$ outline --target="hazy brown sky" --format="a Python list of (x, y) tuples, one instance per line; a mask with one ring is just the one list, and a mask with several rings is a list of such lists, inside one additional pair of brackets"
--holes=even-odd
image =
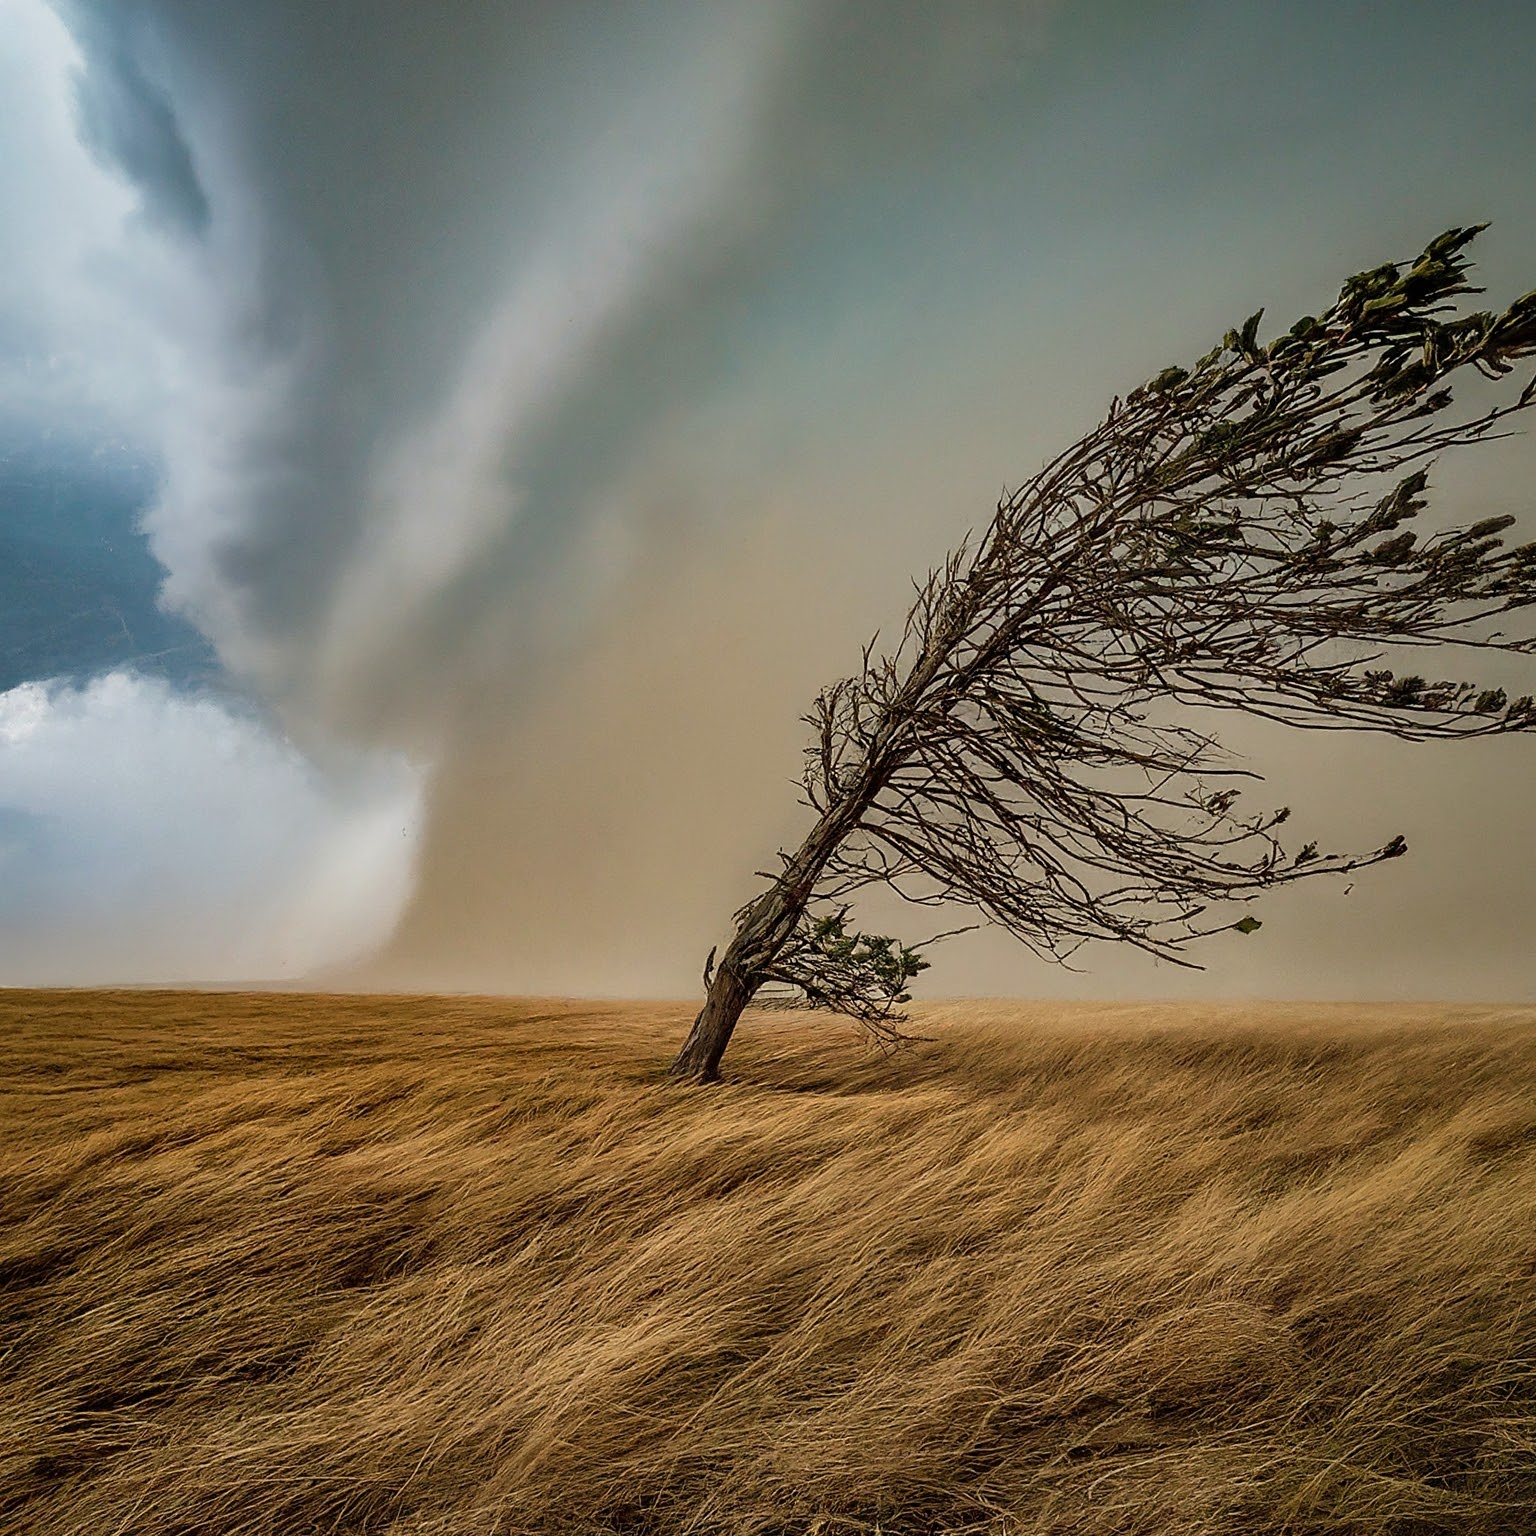
[[(58, 7), (80, 51), (82, 141), (132, 206), (112, 215), (176, 266), (175, 302), (108, 285), (171, 358), (164, 407), (137, 428), (164, 469), (148, 528), (172, 602), (210, 634), (231, 682), (319, 776), (377, 785), (355, 760), (395, 761), (413, 793), (352, 792), (323, 869), (272, 887), (324, 927), (383, 887), (410, 892), (374, 977), (558, 992), (686, 992), (758, 870), (804, 825), (791, 787), (809, 698), (903, 610), (907, 583), (1047, 456), (1096, 422), (1111, 395), (1202, 351), (1261, 303), (1280, 326), (1327, 303), (1345, 274), (1414, 251), (1448, 224), (1492, 220), (1477, 255), (1495, 300), (1536, 284), (1536, 13), (1523, 4), (903, 3), (407, 4), (402, 0), (74, 0)], [(1268, 902), (1260, 935), (1213, 941), (1202, 977), (1108, 951), (1083, 955), (1084, 975), (1051, 971), (995, 935), (958, 940), (931, 973), (932, 991), (1526, 997), (1536, 994), (1528, 935), (1536, 909), (1536, 742), (1408, 748), (1257, 732), (1232, 724), (1308, 836), (1364, 848), (1407, 832), (1409, 860)], [(1525, 508), (1536, 452), (1524, 438), (1436, 473), (1441, 506), (1460, 519)], [(200, 951), (171, 945), (162, 965), (198, 974)], [(373, 932), (387, 929), (396, 897), (372, 900)]]

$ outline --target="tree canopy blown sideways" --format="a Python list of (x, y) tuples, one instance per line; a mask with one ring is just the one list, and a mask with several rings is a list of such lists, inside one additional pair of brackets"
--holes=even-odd
[(1253, 931), (1259, 921), (1231, 909), (1280, 884), (1393, 859), (1407, 850), (1402, 836), (1363, 854), (1281, 845), (1288, 809), (1248, 812), (1233, 781), (1259, 776), (1233, 765), (1197, 711), (1232, 709), (1307, 729), (1373, 731), (1413, 740), (1486, 736), (1536, 728), (1536, 702), (1479, 682), (1393, 670), (1399, 650), (1532, 652), (1536, 636), (1500, 626), (1536, 600), (1536, 543), (1506, 546), (1507, 516), (1421, 535), (1410, 524), (1425, 507), (1429, 468), (1442, 450), (1482, 441), (1536, 398), (1536, 376), (1514, 391), (1491, 389), (1536, 352), (1536, 291), (1498, 312), (1459, 312), (1476, 227), (1448, 229), (1411, 264), (1387, 264), (1349, 278), (1332, 306), (1263, 343), (1260, 310), (1190, 367), (1170, 367), (1111, 406), (1102, 423), (999, 502), (991, 525), (920, 583), (898, 643), (817, 696), (802, 783), (815, 825), (737, 916), (729, 945), (706, 965), (704, 1004), (671, 1073), (712, 1080), (742, 1010), (765, 985), (791, 986), (811, 1004), (850, 1013), (883, 1040), (895, 1039), (908, 983), (926, 964), (918, 948), (851, 929), (849, 897), (879, 883), (922, 905), (965, 904), (1048, 958), (1063, 959), (1088, 939), (1115, 940), (1182, 964), (1189, 942), (1219, 930)]

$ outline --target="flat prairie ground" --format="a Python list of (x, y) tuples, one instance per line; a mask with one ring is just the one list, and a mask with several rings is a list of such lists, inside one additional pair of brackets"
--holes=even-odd
[(928, 1004), (911, 1027), (935, 1039), (886, 1058), (822, 1015), (749, 1013), (716, 1088), (669, 1086), (662, 1073), (689, 1020), (689, 1007), (478, 998), (133, 992), (0, 992), (0, 1531), (31, 1536), (489, 1536), (493, 1533), (1211, 1533), (1527, 1536), (1536, 1531), (1536, 1008)]

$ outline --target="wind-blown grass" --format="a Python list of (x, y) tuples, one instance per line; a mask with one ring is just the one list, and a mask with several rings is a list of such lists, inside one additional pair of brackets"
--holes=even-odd
[(820, 1018), (750, 1015), (721, 1088), (668, 1087), (660, 1072), (688, 1021), (685, 1008), (496, 1000), (138, 993), (0, 993), (0, 1215), (0, 1530), (37, 1536), (298, 1536), (302, 1533), (682, 1532), (1427, 1533), (1527, 1536), (1536, 1525), (1536, 1011), (1529, 1009), (928, 1006), (917, 1025), (939, 1039), (887, 1060)]

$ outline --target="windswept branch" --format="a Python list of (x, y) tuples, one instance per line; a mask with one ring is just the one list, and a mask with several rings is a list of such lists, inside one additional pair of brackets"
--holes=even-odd
[(1334, 306), (1261, 345), (1259, 312), (1190, 368), (1170, 368), (1114, 405), (1101, 425), (1001, 502), (974, 554), (964, 547), (919, 586), (898, 647), (822, 693), (808, 718), (816, 733), (803, 780), (809, 804), (823, 812), (861, 794), (857, 828), (828, 858), (824, 876), (840, 896), (878, 879), (921, 902), (968, 902), (1041, 953), (1063, 959), (1088, 938), (1117, 939), (1181, 963), (1188, 941), (1236, 923), (1212, 921), (1208, 910), (1307, 876), (1351, 871), (1402, 854), (1403, 838), (1368, 853), (1287, 852), (1276, 833), (1288, 812), (1244, 811), (1217, 740), (1176, 721), (1175, 706), (1237, 710), (1302, 728), (1382, 732), (1413, 741), (1485, 736), (1536, 726), (1536, 703), (1481, 683), (1394, 673), (1381, 657), (1407, 647), (1530, 652), (1533, 638), (1498, 625), (1536, 600), (1536, 543), (1505, 548), (1506, 516), (1419, 537), (1408, 525), (1425, 509), (1429, 462), (1442, 450), (1478, 441), (1534, 398), (1530, 382), (1513, 399), (1457, 414), (1450, 384), (1473, 373), (1497, 380), (1536, 351), (1536, 293), (1498, 314), (1452, 315), (1449, 301), (1467, 293), (1465, 248), (1478, 229), (1452, 229), (1405, 269), (1388, 265), (1348, 280)]

